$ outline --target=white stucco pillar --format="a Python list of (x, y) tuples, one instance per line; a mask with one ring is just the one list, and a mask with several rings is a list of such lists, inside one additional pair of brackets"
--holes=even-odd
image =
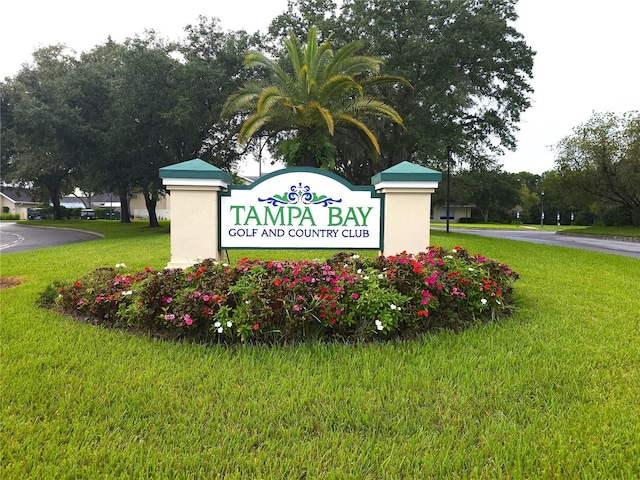
[(219, 247), (219, 193), (226, 190), (232, 179), (229, 174), (199, 159), (195, 159), (160, 169), (160, 175), (166, 188), (170, 191), (171, 201), (171, 259), (166, 268), (185, 268), (207, 258), (221, 260), (222, 254)]
[(372, 182), (377, 192), (384, 194), (383, 245), (382, 254), (387, 256), (396, 254), (404, 251), (415, 254), (425, 250), (430, 244), (430, 230), (431, 196), (435, 191), (442, 176), (440, 172), (408, 162), (403, 162), (372, 177)]

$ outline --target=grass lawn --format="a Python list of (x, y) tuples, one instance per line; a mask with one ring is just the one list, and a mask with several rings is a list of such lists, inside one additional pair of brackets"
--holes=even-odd
[[(431, 243), (450, 248), (458, 244), (511, 265), (522, 277), (515, 285), (520, 308), (511, 319), (457, 333), (444, 332), (403, 343), (359, 345), (305, 345), (276, 348), (241, 346), (233, 348), (166, 342), (87, 325), (37, 308), (34, 304), (40, 292), (54, 279), (74, 279), (94, 268), (125, 262), (129, 268), (164, 267), (170, 258), (168, 228), (148, 229), (143, 222), (125, 226), (115, 222), (70, 223), (103, 232), (107, 238), (68, 246), (0, 256), (0, 275), (21, 281), (20, 285), (1, 290), (0, 320), (2, 436), (0, 474), (3, 479), (50, 478), (302, 478), (477, 478), (639, 478), (640, 470), (640, 259), (570, 249), (435, 231)], [(246, 255), (264, 258), (291, 258), (291, 252), (232, 252), (231, 261)], [(295, 252), (295, 256), (319, 256), (316, 252)]]

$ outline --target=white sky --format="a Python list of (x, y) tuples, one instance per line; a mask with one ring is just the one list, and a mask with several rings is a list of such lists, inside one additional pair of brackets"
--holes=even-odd
[[(499, 160), (507, 171), (516, 172), (523, 170), (538, 174), (553, 168), (553, 154), (549, 148), (571, 132), (572, 128), (587, 121), (593, 112), (607, 111), (622, 112), (640, 109), (640, 37), (637, 32), (637, 23), (640, 16), (640, 0), (624, 0), (593, 1), (585, 0), (520, 0), (517, 10), (520, 17), (516, 26), (535, 51), (533, 107), (522, 115), (517, 151), (508, 153)], [(40, 47), (62, 42), (78, 52), (88, 50), (105, 41), (109, 35), (118, 42), (150, 28), (170, 39), (182, 37), (184, 25), (197, 22), (198, 15), (220, 17), (222, 28), (230, 30), (264, 31), (273, 18), (286, 10), (287, 0), (184, 0), (165, 4), (148, 0), (112, 0), (108, 2), (90, 2), (75, 0), (15, 0), (4, 2), (0, 10), (3, 25), (0, 29), (0, 78), (15, 75), (23, 63), (31, 61), (31, 52)], [(250, 162), (244, 170), (248, 174), (256, 174), (256, 162)]]

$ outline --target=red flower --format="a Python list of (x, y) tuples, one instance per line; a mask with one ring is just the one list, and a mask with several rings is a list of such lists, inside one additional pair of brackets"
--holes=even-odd
[(75, 284), (75, 287), (81, 287), (82, 285), (83, 284), (79, 281), (78, 280)]
[(253, 330), (257, 330), (261, 327), (260, 326), (257, 322), (255, 325), (254, 323)]
[(274, 284), (277, 286), (280, 286), (282, 282), (281, 281), (281, 280), (277, 278), (274, 280)]

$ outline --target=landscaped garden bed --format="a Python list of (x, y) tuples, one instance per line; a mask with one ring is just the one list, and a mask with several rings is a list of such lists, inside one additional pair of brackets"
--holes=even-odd
[(518, 275), (508, 266), (458, 247), (448, 250), (434, 246), (416, 255), (405, 253), (392, 256), (372, 258), (348, 253), (337, 253), (326, 261), (271, 261), (242, 259), (234, 265), (207, 260), (187, 269), (128, 271), (124, 264), (98, 269), (73, 282), (49, 288), (43, 296), (43, 303), (60, 309), (66, 313), (100, 325), (131, 328), (171, 338), (189, 338), (201, 341), (281, 343), (309, 340), (369, 341), (376, 339), (406, 338), (438, 329), (456, 329), (506, 316), (513, 310), (512, 286)]

